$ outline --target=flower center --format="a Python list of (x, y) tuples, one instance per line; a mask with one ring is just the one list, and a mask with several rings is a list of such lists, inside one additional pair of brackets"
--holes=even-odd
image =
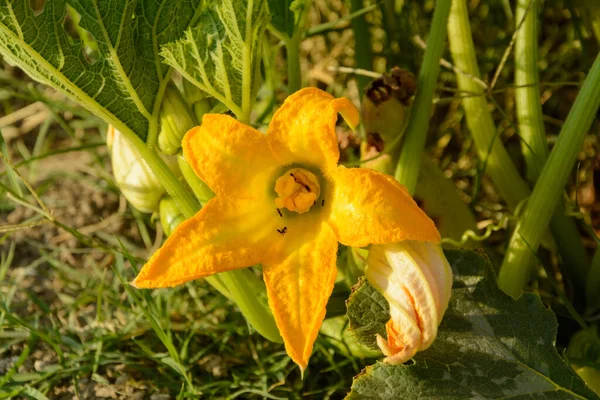
[(311, 172), (302, 168), (295, 168), (289, 170), (277, 179), (275, 185), (275, 190), (279, 197), (275, 199), (276, 208), (286, 208), (290, 211), (294, 211), (300, 214), (307, 212), (315, 203), (320, 194), (320, 185), (316, 176)]

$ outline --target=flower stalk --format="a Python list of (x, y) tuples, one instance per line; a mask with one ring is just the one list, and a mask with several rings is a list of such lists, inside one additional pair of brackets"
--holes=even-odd
[(424, 149), (431, 114), (433, 106), (433, 97), (440, 68), (440, 60), (444, 50), (447, 32), (446, 27), (451, 4), (451, 0), (437, 0), (427, 46), (417, 82), (417, 91), (411, 113), (404, 141), (395, 173), (395, 178), (407, 188), (410, 194), (414, 194), (419, 172), (418, 166)]
[(499, 276), (499, 287), (516, 299), (528, 280), (532, 263), (535, 258), (538, 247), (555, 209), (562, 196), (566, 184), (585, 136), (588, 131), (600, 105), (600, 54), (599, 54), (586, 78), (562, 129), (557, 142), (548, 159), (535, 186), (532, 194), (512, 236)]
[[(527, 180), (533, 184), (536, 182), (548, 157), (549, 152), (547, 147), (539, 88), (539, 79), (537, 67), (538, 49), (538, 21), (539, 1), (518, 0), (515, 16), (515, 26), (519, 26), (524, 17), (525, 18), (517, 35), (515, 43), (515, 105), (521, 142), (522, 153), (526, 164)], [(566, 272), (572, 279), (577, 287), (581, 289), (585, 287), (588, 265), (585, 256), (585, 250), (575, 221), (567, 216), (564, 203), (561, 198), (551, 220), (550, 227), (563, 260), (563, 264), (569, 267)]]
[(289, 94), (298, 91), (302, 87), (301, 78), (301, 69), (299, 55), (299, 47), (301, 40), (301, 36), (295, 33), (293, 37), (285, 40), (285, 45), (287, 56), (288, 85)]

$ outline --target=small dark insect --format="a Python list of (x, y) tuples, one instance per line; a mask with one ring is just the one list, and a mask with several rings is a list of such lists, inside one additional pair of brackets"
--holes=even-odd
[(282, 235), (284, 235), (287, 231), (287, 227), (282, 228), (284, 229), (277, 229), (277, 232), (281, 234)]
[(277, 208), (277, 211), (280, 217), (283, 217), (283, 215), (280, 209)]
[(326, 200), (322, 199), (321, 206), (324, 206), (325, 201)]

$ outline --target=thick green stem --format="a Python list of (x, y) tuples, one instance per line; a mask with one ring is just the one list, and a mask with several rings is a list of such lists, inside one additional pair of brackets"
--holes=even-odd
[(461, 73), (457, 74), (458, 87), (461, 91), (480, 94), (480, 96), (470, 96), (463, 99), (462, 103), (466, 113), (467, 124), (475, 143), (479, 157), (482, 162), (487, 160), (486, 171), (491, 177), (500, 193), (512, 211), (515, 211), (520, 202), (529, 195), (529, 189), (516, 168), (497, 134), (497, 130), (493, 121), (486, 98), (486, 92), (472, 77), (479, 78), (479, 73), (468, 16), (466, 0), (453, 0), (452, 6), (448, 23), (448, 37), (450, 49), (455, 66), (468, 75)]
[[(536, 182), (548, 157), (548, 150), (545, 133), (539, 87), (539, 80), (537, 67), (538, 49), (538, 20), (539, 0), (518, 0), (515, 18), (515, 26), (519, 26), (526, 15), (525, 20), (522, 24), (515, 41), (515, 94), (516, 110), (523, 154), (527, 169), (527, 178), (532, 183)], [(563, 259), (563, 264), (568, 267), (566, 273), (571, 276), (576, 286), (580, 289), (584, 289), (588, 266), (581, 236), (574, 220), (566, 215), (564, 204), (561, 199), (555, 211), (550, 225), (560, 253)]]
[(440, 68), (440, 60), (444, 50), (446, 38), (446, 27), (451, 4), (451, 0), (437, 0), (430, 32), (422, 66), (418, 76), (416, 97), (411, 112), (406, 134), (395, 173), (395, 178), (401, 183), (405, 185), (410, 193), (414, 193), (417, 183), (421, 156), (423, 152), (433, 105), (433, 97)]
[(585, 136), (589, 129), (600, 104), (600, 55), (598, 55), (562, 128), (558, 140), (547, 161), (538, 180), (524, 212), (512, 236), (499, 276), (499, 286), (507, 293), (516, 298), (520, 295), (521, 291), (527, 282), (530, 274), (530, 269), (542, 237), (547, 228), (553, 213), (562, 196), (566, 184)]
[(539, 6), (537, 0), (518, 0), (515, 18), (516, 27), (520, 24), (527, 11), (528, 6), (531, 6), (516, 38), (514, 50), (515, 60), (515, 108), (519, 123), (522, 153), (526, 163), (526, 177), (533, 185), (539, 176), (549, 153), (546, 141), (539, 89), (539, 81), (537, 67), (538, 52), (537, 33), (537, 14)]
[[(371, 46), (371, 35), (369, 30), (369, 26), (364, 15), (359, 15), (351, 21), (355, 42), (355, 55), (356, 67), (360, 69), (372, 70), (373, 64)], [(358, 75), (357, 78), (359, 88), (360, 98), (362, 99), (364, 90), (370, 81), (369, 77)], [(351, 11), (356, 12), (364, 8), (364, 0), (351, 0)]]
[(288, 82), (288, 91), (290, 94), (302, 89), (302, 81), (301, 68), (299, 56), (299, 52), (300, 44), (305, 36), (308, 14), (312, 4), (312, 0), (306, 0), (303, 6), (299, 20), (294, 30), (293, 36), (291, 38), (286, 35), (282, 37), (286, 48), (287, 58)]
[(286, 39), (285, 42), (287, 57), (288, 85), (288, 92), (291, 94), (297, 91), (302, 87), (301, 76), (301, 71), (299, 55), (300, 35), (296, 34), (290, 39)]

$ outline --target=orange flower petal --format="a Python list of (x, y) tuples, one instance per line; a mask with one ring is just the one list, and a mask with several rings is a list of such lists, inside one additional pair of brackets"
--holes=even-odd
[(249, 126), (241, 123), (229, 116), (220, 114), (205, 114), (201, 126), (196, 127), (187, 132), (182, 142), (185, 159), (192, 167), (196, 173), (217, 195), (222, 193), (239, 197), (248, 191), (265, 190), (265, 184), (273, 167), (276, 167), (274, 157), (269, 149), (265, 135)]
[(333, 169), (339, 160), (339, 153), (335, 128), (338, 113), (340, 112), (352, 129), (359, 123), (359, 113), (355, 106), (346, 98), (336, 99), (328, 93), (315, 88), (305, 88), (288, 97), (275, 114), (269, 125), (267, 135), (272, 151), (283, 164), (299, 163), (312, 164), (320, 167), (325, 171)]
[(379, 244), (412, 240), (431, 242), (440, 242), (440, 236), (433, 222), (417, 205), (403, 186), (390, 176), (372, 170), (361, 168), (350, 169), (340, 166), (333, 178), (334, 182), (333, 205), (329, 221), (340, 242), (346, 245), (354, 247), (363, 247), (369, 244)]
[(262, 209), (251, 202), (229, 201), (217, 197), (212, 199), (193, 217), (188, 219), (179, 225), (163, 245), (144, 266), (132, 284), (139, 288), (149, 288), (170, 287), (217, 273), (250, 266), (259, 263), (268, 248), (268, 244), (276, 234), (274, 209)]
[(334, 234), (327, 224), (321, 224), (311, 239), (300, 244), (280, 262), (268, 263), (263, 263), (263, 272), (268, 294), (270, 307), (273, 312), (276, 322), (284, 342), (287, 353), (303, 371), (306, 367), (313, 349), (313, 345), (325, 315), (327, 302), (332, 292), (337, 273), (336, 264), (337, 241)]

